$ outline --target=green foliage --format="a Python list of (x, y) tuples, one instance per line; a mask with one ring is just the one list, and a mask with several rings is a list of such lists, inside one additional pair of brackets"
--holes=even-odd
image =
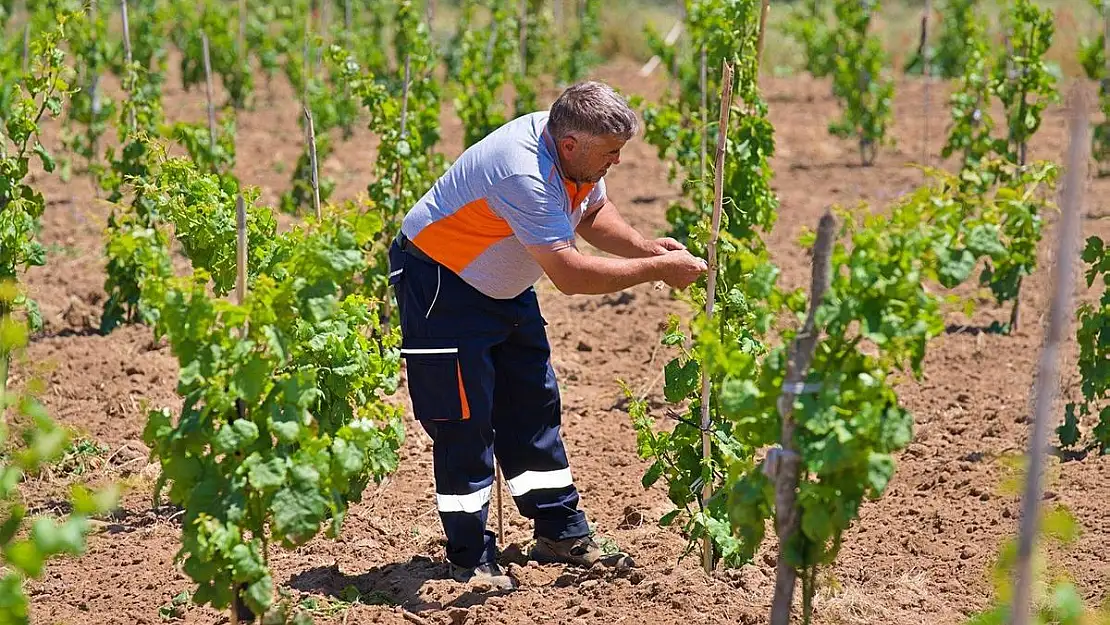
[(1057, 430), (1063, 447), (1070, 447), (1080, 443), (1079, 419), (1097, 416), (1098, 422), (1092, 433), (1101, 453), (1105, 454), (1110, 448), (1110, 251), (1102, 239), (1092, 236), (1087, 242), (1081, 259), (1087, 264), (1086, 279), (1089, 288), (1100, 282), (1104, 291), (1098, 301), (1080, 304), (1077, 315), (1077, 340), (1080, 350), (1078, 364), (1081, 377), (1082, 400), (1067, 404), (1065, 423)]
[(67, 31), (67, 38), (74, 55), (75, 68), (81, 88), (71, 96), (69, 109), (62, 134), (63, 144), (67, 152), (85, 158), (87, 172), (91, 172), (93, 163), (98, 157), (98, 147), (101, 138), (107, 130), (115, 111), (114, 103), (107, 98), (100, 87), (100, 78), (110, 67), (115, 57), (121, 53), (119, 45), (109, 37), (107, 20), (98, 12), (95, 20), (91, 14), (79, 13)]
[(600, 0), (584, 0), (578, 4), (580, 9), (576, 30), (573, 38), (568, 44), (561, 77), (565, 83), (573, 83), (584, 79), (589, 68), (601, 61), (596, 50), (600, 39), (601, 31), (600, 12), (602, 4)]
[(804, 67), (814, 77), (821, 78), (832, 74), (836, 65), (837, 43), (828, 24), (830, 17), (824, 9), (826, 3), (819, 0), (805, 0), (794, 7), (784, 25), (785, 32), (801, 44), (805, 60)]
[[(653, 52), (662, 56), (664, 67), (675, 68), (679, 91), (661, 105), (643, 107), (644, 139), (657, 148), (660, 158), (668, 162), (670, 181), (681, 180), (686, 201), (673, 204), (667, 214), (673, 236), (689, 243), (696, 238), (695, 249), (703, 250), (707, 237), (701, 226), (711, 209), (713, 182), (708, 153), (702, 158), (703, 132), (707, 151), (714, 149), (717, 139), (716, 121), (720, 107), (721, 61), (728, 60), (736, 69), (734, 96), (743, 103), (733, 111), (726, 148), (724, 182), (726, 220), (723, 227), (738, 239), (749, 239), (756, 229), (769, 230), (774, 223), (777, 202), (769, 187), (771, 171), (767, 161), (774, 153), (773, 129), (766, 117), (766, 105), (758, 95), (754, 57), (758, 18), (751, 18), (749, 3), (718, 0), (692, 0), (686, 4), (686, 29), (688, 45), (680, 50), (666, 46), (654, 36)], [(702, 48), (707, 52), (706, 109), (701, 111), (700, 62)]]
[(181, 367), (177, 392), (186, 400), (176, 421), (167, 409), (151, 412), (144, 435), (164, 473), (156, 496), (164, 489), (173, 503), (184, 507), (181, 557), (185, 572), (199, 584), (193, 601), (226, 608), (236, 595), (256, 614), (262, 614), (273, 602), (273, 580), (266, 561), (270, 540), (291, 548), (309, 540), (329, 521), (329, 535), (336, 535), (350, 501), (357, 501), (366, 485), (396, 469), (403, 428), (399, 410), (382, 402), (382, 394), (395, 391), (399, 375), (397, 332), (370, 339), (379, 329), (372, 302), (358, 294), (357, 276), (364, 266), (365, 249), (374, 239), (382, 222), (356, 206), (276, 238), (280, 256), (251, 281), (249, 297), (239, 306), (208, 297), (212, 285), (208, 272), (199, 269), (190, 277), (144, 284), (144, 299), (159, 312), (156, 333), (167, 337)]
[[(663, 518), (668, 526), (683, 517), (683, 531), (692, 542), (708, 534), (714, 543), (716, 553), (727, 565), (741, 565), (745, 556), (741, 541), (731, 532), (728, 514), (726, 482), (728, 465), (755, 452), (736, 438), (723, 410), (724, 372), (712, 355), (717, 346), (729, 345), (729, 350), (752, 359), (765, 351), (763, 340), (777, 311), (791, 298), (775, 287), (779, 271), (770, 261), (758, 232), (772, 228), (778, 203), (771, 189), (769, 160), (774, 150), (773, 128), (767, 119), (767, 108), (758, 91), (755, 52), (761, 3), (757, 0), (742, 1), (705, 0), (687, 3), (687, 29), (690, 45), (679, 53), (658, 47), (667, 67), (677, 67), (680, 90), (666, 105), (645, 110), (645, 138), (659, 148), (661, 158), (674, 158), (671, 177), (684, 176), (683, 189), (695, 206), (674, 205), (668, 213), (672, 228), (696, 254), (705, 255), (709, 239), (709, 203), (712, 196), (711, 174), (700, 163), (701, 131), (710, 131), (709, 143), (716, 144), (716, 129), (700, 111), (700, 50), (705, 47), (709, 60), (709, 111), (719, 111), (720, 58), (735, 63), (734, 113), (730, 124), (723, 181), (724, 199), (713, 322), (706, 321), (703, 310), (707, 294), (703, 283), (689, 288), (691, 304), (699, 309), (689, 333), (672, 317), (663, 344), (679, 348), (679, 355), (665, 367), (665, 397), (670, 403), (688, 403), (672, 432), (656, 432), (643, 400), (630, 394), (630, 412), (637, 434), (639, 455), (653, 462), (643, 482), (646, 487), (663, 478), (676, 510)], [(706, 362), (711, 367), (711, 458), (701, 458), (701, 375)], [(704, 508), (699, 504), (702, 486), (708, 484), (712, 493)]]
[(949, 79), (962, 77), (977, 44), (977, 37), (981, 36), (983, 16), (980, 0), (948, 0), (939, 9), (941, 19), (937, 44), (935, 48), (926, 44), (925, 50), (920, 50), (910, 58), (905, 68), (907, 73), (922, 74), (924, 69), (923, 51), (930, 61), (930, 75)]
[[(514, 9), (517, 3), (507, 0), (490, 0), (491, 23), (487, 28), (469, 29), (461, 34), (457, 79), (458, 83), (454, 99), (455, 109), (464, 126), (464, 145), (469, 148), (507, 121), (502, 92), (510, 77), (512, 61), (518, 50), (517, 23)], [(477, 4), (476, 0), (465, 0), (462, 7), (463, 23), (468, 23)]]
[(185, 148), (191, 160), (199, 166), (202, 170), (229, 178), (229, 182), (234, 181), (232, 172), (235, 162), (235, 118), (227, 115), (217, 129), (217, 134), (214, 140), (210, 135), (207, 124), (179, 122), (173, 125), (169, 132), (172, 139)]
[(995, 64), (992, 90), (1004, 107), (1008, 130), (1003, 156), (1010, 162), (1020, 165), (1025, 165), (1028, 141), (1040, 127), (1044, 108), (1059, 100), (1055, 77), (1049, 70), (1044, 56), (1051, 46), (1054, 32), (1053, 14), (1050, 9), (1040, 8), (1030, 0), (1015, 0), (1005, 18), (1010, 50), (1002, 51)]
[[(1080, 60), (1088, 79), (1099, 81), (1099, 108), (1103, 115), (1103, 120), (1094, 125), (1092, 139), (1092, 155), (1098, 165), (1098, 175), (1103, 176), (1110, 174), (1110, 136), (1110, 76), (1107, 72), (1107, 61), (1105, 57), (1105, 34), (1100, 34), (1096, 40), (1081, 39), (1079, 54)], [(1104, 20), (1110, 18), (1110, 7), (1102, 0), (1090, 0), (1092, 4)]]
[(986, 35), (987, 29), (985, 19), (972, 15), (963, 25), (962, 31), (965, 37), (963, 57), (964, 63), (959, 74), (959, 87), (950, 95), (952, 126), (946, 143), (942, 150), (942, 157), (947, 158), (954, 154), (962, 154), (962, 170), (981, 170), (980, 165), (996, 148), (992, 136), (994, 124), (989, 111), (991, 94), (991, 44)]
[(0, 375), (0, 445), (8, 445), (9, 432), (5, 416), (10, 408), (31, 424), (21, 433), (21, 442), (0, 463), (0, 555), (3, 571), (0, 581), (0, 622), (16, 625), (29, 625), (30, 604), (23, 590), (24, 579), (41, 577), (46, 562), (57, 556), (79, 556), (85, 551), (85, 538), (90, 528), (88, 517), (106, 512), (115, 507), (118, 492), (113, 488), (94, 494), (79, 486), (72, 490), (72, 514), (62, 522), (46, 516), (31, 519), (19, 493), (19, 486), (25, 475), (33, 474), (64, 457), (69, 443), (67, 432), (50, 419), (41, 403), (31, 396), (20, 397), (8, 392), (5, 383), (8, 366), (12, 354), (24, 347), (28, 333), (27, 325), (11, 317), (12, 303), (18, 291), (13, 281), (0, 281)]
[(214, 83), (217, 76), (227, 92), (230, 104), (237, 108), (244, 108), (249, 104), (254, 91), (253, 74), (249, 56), (239, 49), (238, 38), (239, 23), (237, 3), (214, 1), (206, 1), (199, 4), (192, 1), (175, 1), (173, 5), (174, 15), (172, 34), (175, 45), (182, 51), (181, 64), (182, 86), (187, 90), (199, 84), (203, 90), (205, 78), (202, 33), (207, 35), (209, 42), (209, 54)]
[(837, 50), (833, 71), (833, 94), (841, 101), (842, 117), (829, 125), (830, 134), (844, 138), (858, 136), (861, 161), (864, 166), (873, 164), (880, 146), (893, 142), (887, 138), (887, 130), (892, 121), (893, 81), (883, 76), (887, 58), (880, 38), (869, 33), (872, 18), (880, 9), (878, 0), (837, 0), (834, 12), (838, 23), (831, 35), (833, 49)]
[[(28, 74), (19, 82), (0, 129), (0, 282), (14, 281), (27, 268), (45, 264), (45, 250), (37, 238), (40, 220), (45, 208), (45, 200), (41, 192), (34, 187), (29, 176), (31, 162), (34, 158), (48, 174), (55, 170), (55, 159), (40, 141), (40, 125), (45, 118), (60, 116), (64, 99), (70, 92), (71, 70), (65, 65), (65, 54), (60, 47), (66, 32), (66, 26), (75, 19), (71, 13), (59, 13), (53, 27), (42, 33), (31, 42), (30, 50), (32, 57)], [(37, 307), (24, 294), (0, 301), (0, 316), (6, 316), (13, 309), (25, 309), (33, 331), (42, 326)]]
[(526, 0), (524, 22), (520, 26), (525, 29), (526, 43), (523, 57), (517, 58), (520, 66), (514, 75), (513, 82), (516, 95), (514, 106), (515, 115), (520, 116), (540, 110), (537, 88), (539, 77), (546, 71), (553, 70), (554, 60), (559, 56), (555, 53), (558, 45), (554, 31), (554, 22), (552, 12), (543, 0)]

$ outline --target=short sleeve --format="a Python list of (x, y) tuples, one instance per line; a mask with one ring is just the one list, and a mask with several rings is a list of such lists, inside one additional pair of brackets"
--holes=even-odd
[(575, 238), (573, 227), (564, 207), (564, 198), (557, 195), (538, 177), (527, 175), (513, 175), (495, 184), (487, 199), (492, 211), (507, 222), (520, 242), (525, 245), (559, 249), (573, 245)]

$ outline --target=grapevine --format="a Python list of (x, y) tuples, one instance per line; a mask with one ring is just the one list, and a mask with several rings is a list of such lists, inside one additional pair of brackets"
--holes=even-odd
[(1081, 387), (1082, 399), (1066, 406), (1064, 423), (1056, 430), (1064, 447), (1073, 447), (1081, 441), (1079, 426), (1080, 419), (1097, 416), (1097, 423), (1093, 429), (1092, 434), (1100, 452), (1104, 454), (1110, 451), (1110, 250), (1102, 239), (1093, 236), (1087, 240), (1082, 259), (1087, 264), (1086, 279), (1089, 288), (1100, 282), (1104, 290), (1099, 301), (1084, 303), (1079, 307), (1077, 317), (1078, 324), (1077, 339), (1080, 351), (1078, 364), (1082, 380)]
[[(45, 200), (41, 192), (32, 186), (28, 178), (32, 158), (36, 158), (47, 173), (55, 170), (55, 160), (40, 140), (40, 125), (45, 118), (60, 116), (65, 98), (70, 92), (71, 69), (65, 64), (65, 54), (60, 47), (67, 26), (74, 18), (74, 14), (62, 13), (57, 15), (55, 27), (41, 34), (31, 45), (33, 60), (30, 71), (18, 85), (18, 94), (12, 102), (0, 133), (0, 283), (16, 281), (20, 273), (30, 267), (44, 265), (45, 249), (36, 238), (39, 230), (39, 221), (45, 209)], [(0, 300), (0, 316), (6, 317), (14, 310), (25, 310), (32, 331), (41, 328), (41, 318), (37, 305), (23, 293)]]
[[(712, 323), (707, 321), (703, 309), (694, 319), (689, 337), (676, 317), (671, 319), (663, 343), (680, 351), (666, 366), (664, 395), (669, 403), (690, 402), (672, 431), (657, 431), (643, 401), (626, 388), (640, 456), (652, 462), (642, 481), (646, 488), (663, 478), (675, 510), (662, 517), (661, 524), (670, 525), (684, 518), (684, 531), (692, 543), (708, 535), (714, 544), (714, 553), (730, 566), (744, 563), (743, 547), (729, 526), (727, 498), (721, 489), (726, 479), (729, 459), (751, 453), (738, 444), (722, 411), (723, 372), (710, 356), (710, 345), (730, 345), (735, 353), (751, 359), (765, 350), (763, 338), (777, 310), (795, 297), (781, 292), (775, 285), (779, 271), (771, 264), (758, 232), (772, 228), (778, 201), (770, 189), (770, 159), (774, 150), (773, 128), (767, 119), (767, 108), (757, 89), (757, 46), (761, 4), (756, 0), (733, 2), (707, 0), (687, 3), (687, 23), (693, 50), (706, 49), (708, 58), (724, 58), (737, 65), (738, 120), (728, 130), (722, 185), (725, 200), (717, 261), (716, 306)], [(707, 215), (702, 201), (707, 197), (707, 173), (699, 163), (698, 147), (705, 117), (699, 110), (699, 53), (677, 63), (682, 91), (666, 108), (645, 110), (645, 135), (666, 158), (674, 155), (679, 164), (672, 175), (685, 171), (684, 192), (695, 201), (695, 208), (673, 207), (667, 215), (697, 254), (704, 254), (710, 235)], [(711, 455), (703, 459), (701, 452), (701, 376), (706, 365), (711, 375)], [(701, 307), (707, 296), (704, 285), (690, 289), (692, 304)], [(707, 483), (712, 493), (703, 508), (698, 496)], [(721, 75), (714, 71), (711, 84), (716, 85)]]
[(892, 119), (893, 81), (883, 77), (886, 56), (878, 37), (869, 33), (871, 22), (880, 7), (878, 0), (837, 0), (834, 8), (838, 26), (831, 35), (837, 51), (833, 71), (833, 92), (842, 104), (842, 117), (829, 125), (829, 133), (841, 137), (857, 136), (862, 164), (868, 166), (874, 163), (879, 147), (892, 141), (886, 134)]
[[(1107, 169), (1110, 158), (1110, 76), (1107, 72), (1107, 61), (1105, 53), (1105, 32), (1091, 42), (1085, 39), (1081, 42), (1079, 54), (1081, 64), (1088, 78), (1099, 82), (1099, 108), (1103, 115), (1103, 120), (1094, 125), (1092, 139), (1092, 155), (1098, 165), (1098, 176), (1106, 176), (1110, 173)], [(1105, 22), (1110, 19), (1110, 6), (1102, 0), (1089, 0)]]
[(936, 49), (930, 48), (928, 44), (908, 61), (905, 69), (909, 73), (921, 73), (924, 68), (924, 56), (927, 55), (931, 73), (944, 78), (960, 78), (965, 76), (964, 69), (968, 64), (978, 38), (981, 34), (982, 23), (984, 19), (979, 0), (947, 0), (940, 9), (941, 21)]
[(820, 0), (804, 0), (792, 12), (784, 26), (786, 33), (802, 45), (806, 71), (816, 78), (828, 76), (834, 72), (837, 53), (836, 42), (828, 25), (828, 17), (824, 9), (825, 3)]
[[(464, 144), (468, 147), (474, 144), (507, 121), (501, 90), (509, 80), (511, 63), (517, 51), (517, 25), (511, 2), (507, 0), (494, 0), (490, 6), (491, 26), (483, 29), (471, 29), (462, 34), (459, 48), (458, 87), (454, 101), (456, 111), (464, 125)], [(472, 12), (476, 0), (465, 0), (463, 12)]]

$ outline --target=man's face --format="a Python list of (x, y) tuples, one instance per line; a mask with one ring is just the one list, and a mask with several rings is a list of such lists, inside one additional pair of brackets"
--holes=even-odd
[(601, 136), (594, 136), (582, 134), (572, 134), (561, 139), (558, 144), (560, 161), (565, 174), (576, 183), (595, 183), (605, 175), (611, 166), (620, 162), (620, 152), (627, 141), (619, 137), (611, 135)]

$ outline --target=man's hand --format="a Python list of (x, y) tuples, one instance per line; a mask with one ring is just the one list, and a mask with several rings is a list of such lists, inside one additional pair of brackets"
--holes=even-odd
[(660, 255), (663, 262), (662, 273), (662, 279), (667, 285), (677, 289), (685, 289), (709, 269), (705, 261), (692, 255), (678, 242), (671, 239), (667, 239), (680, 248), (667, 251)]
[(654, 255), (663, 255), (670, 251), (686, 250), (686, 247), (678, 241), (670, 237), (664, 237), (653, 240), (649, 244), (649, 252)]

